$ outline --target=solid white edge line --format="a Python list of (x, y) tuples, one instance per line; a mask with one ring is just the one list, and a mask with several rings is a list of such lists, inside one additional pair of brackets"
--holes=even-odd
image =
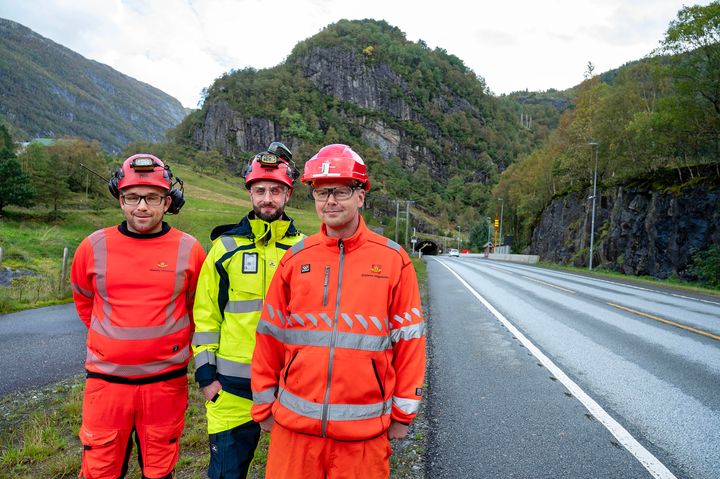
[(442, 261), (436, 259), (439, 263), (451, 272), (497, 319), (501, 323), (540, 361), (542, 365), (574, 395), (598, 421), (606, 427), (609, 431), (650, 473), (654, 477), (660, 479), (678, 479), (661, 462), (637, 441), (626, 429), (615, 420), (593, 399), (587, 394), (558, 367), (538, 348), (529, 340), (508, 320), (471, 286), (452, 269)]

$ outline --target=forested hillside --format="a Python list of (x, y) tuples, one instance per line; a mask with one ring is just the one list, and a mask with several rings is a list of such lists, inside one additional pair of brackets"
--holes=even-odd
[(523, 109), (519, 102), (490, 95), (483, 79), (464, 65), (459, 58), (439, 48), (431, 49), (422, 41), (410, 42), (399, 29), (382, 21), (353, 21), (341, 20), (297, 45), (283, 64), (264, 70), (247, 69), (229, 73), (218, 79), (208, 88), (203, 108), (189, 116), (177, 130), (177, 141), (192, 148), (219, 152), (236, 170), (254, 153), (276, 138), (285, 141), (297, 155), (300, 165), (324, 144), (339, 142), (351, 144), (369, 163), (373, 187), (372, 198), (389, 198), (415, 201), (415, 207), (429, 212), (439, 220), (440, 230), (455, 228), (455, 223), (474, 224), (491, 204), (490, 192), (500, 173), (517, 157), (528, 153), (545, 139), (557, 120), (538, 114), (534, 129), (521, 127), (520, 119)]
[[(651, 57), (631, 63), (615, 71), (595, 76), (590, 65), (584, 82), (574, 89), (573, 107), (564, 113), (557, 128), (540, 148), (519, 158), (501, 177), (493, 195), (504, 199), (506, 227), (521, 248), (528, 245), (541, 213), (552, 199), (574, 192), (582, 192), (585, 198), (592, 195), (592, 182), (596, 170), (599, 191), (635, 182), (639, 176), (654, 191), (652, 175), (659, 177), (657, 189), (670, 189), (680, 196), (688, 184), (706, 182), (707, 175), (720, 175), (720, 76), (720, 3), (714, 2), (707, 6), (684, 7), (670, 24), (660, 47)], [(666, 170), (674, 171), (674, 183), (668, 187)], [(716, 165), (709, 169), (700, 165)]]
[(105, 65), (89, 60), (17, 23), (0, 18), (0, 121), (10, 126), (15, 140), (29, 140), (36, 137), (53, 137), (74, 136), (98, 141), (106, 151), (118, 152), (130, 142), (140, 140), (159, 141), (163, 139), (166, 130), (178, 124), (186, 113), (179, 101), (157, 89), (120, 73)]

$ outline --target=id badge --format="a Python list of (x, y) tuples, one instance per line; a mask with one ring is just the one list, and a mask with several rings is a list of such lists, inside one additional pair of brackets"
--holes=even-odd
[(253, 274), (258, 272), (258, 253), (247, 253), (243, 252), (243, 261), (242, 272), (245, 274)]

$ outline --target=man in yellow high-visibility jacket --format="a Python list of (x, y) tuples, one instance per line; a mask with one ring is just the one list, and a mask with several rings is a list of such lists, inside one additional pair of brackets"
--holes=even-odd
[(250, 384), (250, 364), (255, 344), (255, 333), (269, 284), (283, 254), (303, 237), (283, 210), (293, 191), (293, 182), (296, 176), (291, 153), (282, 143), (273, 142), (266, 151), (256, 155), (245, 171), (245, 182), (254, 209), (237, 224), (218, 226), (211, 234), (213, 245), (203, 265), (198, 282), (194, 310), (195, 331), (192, 342), (196, 369), (195, 377), (205, 395), (210, 447), (210, 463), (208, 473), (210, 479), (226, 479), (245, 478), (259, 440), (260, 428), (251, 418), (252, 394)]

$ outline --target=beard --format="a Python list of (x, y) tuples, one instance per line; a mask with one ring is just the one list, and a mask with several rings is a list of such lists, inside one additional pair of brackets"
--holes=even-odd
[(258, 218), (269, 223), (277, 220), (282, 217), (284, 212), (284, 208), (280, 207), (271, 212), (263, 212), (262, 207), (260, 206), (254, 206), (253, 209), (256, 218)]

